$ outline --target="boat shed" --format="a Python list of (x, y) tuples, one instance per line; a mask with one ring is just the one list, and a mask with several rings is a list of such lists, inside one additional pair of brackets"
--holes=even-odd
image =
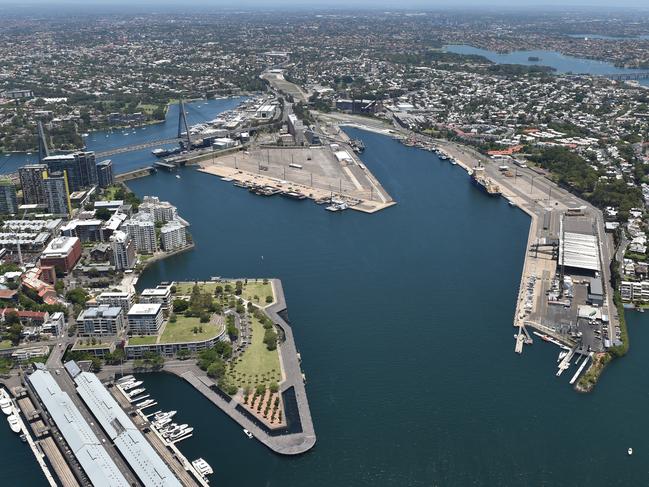
[(77, 407), (67, 393), (62, 390), (48, 370), (38, 369), (29, 376), (29, 382), (41, 401), (72, 452), (85, 472), (91, 484), (95, 487), (129, 487), (130, 485), (117, 466)]
[(82, 371), (74, 380), (77, 385), (77, 391), (102, 428), (113, 442), (124, 459), (135, 473), (145, 487), (182, 487), (181, 483), (137, 427), (109, 392), (94, 374)]

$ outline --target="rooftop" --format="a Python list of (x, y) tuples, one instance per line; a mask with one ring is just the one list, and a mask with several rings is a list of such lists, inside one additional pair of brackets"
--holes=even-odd
[(157, 303), (137, 303), (132, 306), (128, 313), (128, 316), (145, 315), (156, 315), (160, 312), (161, 308), (161, 304)]

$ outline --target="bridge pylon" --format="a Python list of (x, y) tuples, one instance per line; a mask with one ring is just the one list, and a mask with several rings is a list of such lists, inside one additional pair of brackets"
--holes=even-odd
[(44, 158), (49, 156), (49, 150), (41, 121), (38, 121), (38, 142), (39, 158), (39, 162), (42, 162)]
[(187, 121), (185, 108), (183, 99), (179, 99), (179, 108), (178, 131), (178, 138), (181, 140), (183, 131), (184, 128), (187, 147), (185, 149), (190, 150), (192, 146), (191, 141), (191, 137)]

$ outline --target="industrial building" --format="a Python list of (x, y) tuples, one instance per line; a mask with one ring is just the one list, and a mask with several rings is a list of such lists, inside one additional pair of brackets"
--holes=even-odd
[(592, 219), (581, 217), (570, 217), (564, 216), (561, 221), (558, 263), (566, 269), (589, 275), (593, 275), (601, 270), (601, 264), (598, 238), (594, 229)]
[(40, 367), (27, 378), (29, 382), (65, 441), (94, 487), (130, 487), (129, 483), (120, 471), (91, 427), (67, 393), (63, 391), (49, 372)]
[(77, 386), (77, 392), (96, 419), (98, 423), (113, 443), (131, 469), (132, 469), (145, 487), (183, 487), (168, 466), (117, 402), (95, 375), (87, 372), (79, 372), (74, 379)]

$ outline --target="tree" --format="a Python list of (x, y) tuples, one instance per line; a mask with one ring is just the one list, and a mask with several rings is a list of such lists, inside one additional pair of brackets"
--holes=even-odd
[(106, 208), (100, 208), (95, 211), (95, 217), (101, 220), (106, 221), (110, 219), (112, 215), (112, 213)]
[[(201, 313), (200, 318), (200, 323), (208, 323), (210, 320), (210, 315), (207, 313)], [(202, 327), (201, 328), (202, 330)]]
[(279, 387), (277, 383), (276, 382), (272, 382), (269, 387), (269, 388), (272, 393), (276, 393), (279, 391)]
[(80, 288), (74, 288), (66, 293), (66, 299), (74, 305), (84, 306), (88, 299), (88, 294), (84, 289)]
[(273, 299), (274, 298), (270, 295), (267, 295), (265, 299), (266, 303), (272, 303)]
[(189, 308), (189, 303), (186, 301), (182, 299), (175, 299), (173, 302), (173, 309), (174, 313), (181, 313), (185, 311)]
[(263, 384), (258, 384), (256, 387), (255, 391), (257, 395), (262, 395), (264, 394), (266, 390), (266, 386)]
[(267, 349), (271, 351), (276, 349), (277, 347), (277, 334), (271, 329), (273, 328), (267, 328), (265, 330), (263, 342), (267, 345)]
[(172, 323), (176, 323), (177, 321), (177, 315), (174, 313), (172, 313), (169, 318), (169, 322)]
[(183, 360), (184, 360), (190, 357), (190, 351), (185, 349), (178, 351), (177, 355), (176, 355), (178, 359)]
[(225, 374), (226, 369), (224, 361), (218, 358), (208, 366), (207, 371), (207, 375), (213, 378), (218, 379), (222, 378)]

